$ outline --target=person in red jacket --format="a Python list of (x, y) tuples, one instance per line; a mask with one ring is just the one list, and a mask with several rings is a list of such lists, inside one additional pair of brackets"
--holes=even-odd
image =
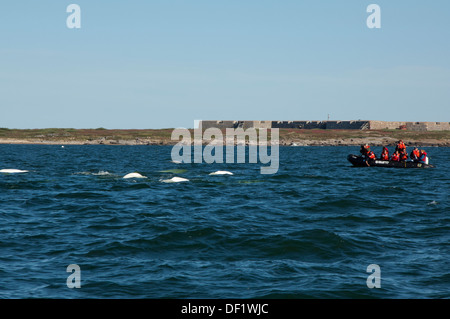
[(400, 161), (407, 161), (408, 159), (408, 155), (406, 151), (406, 149), (403, 149), (402, 153), (401, 151), (400, 154)]
[(367, 166), (370, 166), (368, 162), (370, 160), (375, 160), (376, 158), (376, 157), (373, 151), (370, 150), (370, 146), (367, 144), (363, 145), (361, 145), (360, 153), (361, 153), (364, 160)]
[(425, 150), (420, 150), (420, 155), (418, 159), (418, 162), (421, 163), (428, 164), (428, 159), (427, 154)]
[(414, 161), (418, 160), (418, 159), (420, 156), (420, 152), (418, 148), (416, 146), (411, 153), (410, 156), (410, 158)]
[(391, 158), (391, 161), (400, 161), (400, 155), (398, 151), (395, 151)]
[(389, 149), (388, 151), (387, 147), (383, 147), (383, 150), (381, 154), (380, 159), (384, 161), (389, 161)]
[(369, 151), (367, 154), (367, 158), (373, 160), (377, 159), (376, 158), (376, 156), (373, 151)]
[(403, 150), (406, 150), (406, 147), (403, 141), (401, 140), (399, 140), (396, 147), (396, 151), (399, 151), (397, 152), (402, 153)]

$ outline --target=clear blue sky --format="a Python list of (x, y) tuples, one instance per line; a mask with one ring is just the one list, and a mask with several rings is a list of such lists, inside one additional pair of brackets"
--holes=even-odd
[[(85, 0), (16, 0), (0, 2), (0, 127), (15, 128), (43, 128), (52, 127), (75, 128), (155, 128), (192, 127), (197, 119), (252, 120), (326, 120), (329, 113), (331, 120), (348, 120), (367, 119), (393, 121), (450, 121), (450, 0), (421, 1), (385, 0), (364, 1), (358, 0), (333, 1), (317, 0), (134, 0), (127, 1)], [(81, 29), (68, 29), (66, 7), (73, 2), (81, 7)], [(381, 7), (381, 29), (368, 29), (366, 7), (373, 2)]]

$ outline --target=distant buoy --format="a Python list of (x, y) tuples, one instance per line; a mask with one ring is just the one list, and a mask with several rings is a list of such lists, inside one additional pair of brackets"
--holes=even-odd
[(19, 173), (25, 173), (29, 172), (27, 170), (11, 169), (2, 169), (1, 168), (0, 173), (6, 173), (10, 174)]
[(234, 174), (228, 171), (217, 171), (209, 174), (210, 175), (232, 175)]
[(148, 178), (138, 173), (130, 173), (122, 177), (125, 179), (134, 178)]
[(60, 147), (63, 148), (64, 148), (64, 144), (63, 146)]
[(165, 180), (162, 180), (162, 182), (168, 183), (181, 182), (185, 182), (189, 181), (188, 179), (179, 177), (173, 177), (173, 178)]

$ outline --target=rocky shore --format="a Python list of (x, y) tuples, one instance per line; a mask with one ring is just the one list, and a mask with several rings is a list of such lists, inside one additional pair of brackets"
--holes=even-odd
[[(118, 140), (97, 139), (81, 141), (77, 140), (56, 140), (34, 139), (26, 139), (0, 138), (0, 144), (24, 144), (47, 145), (174, 145), (178, 143), (178, 141), (155, 139)], [(361, 138), (353, 138), (351, 139), (331, 139), (313, 140), (307, 139), (303, 140), (291, 139), (284, 139), (279, 141), (278, 145), (281, 146), (359, 146), (362, 144), (368, 144), (372, 146), (395, 146), (398, 139), (374, 138), (367, 139)], [(406, 146), (450, 147), (450, 141), (446, 140), (420, 139), (419, 140), (405, 141)], [(210, 143), (209, 141), (204, 141), (204, 146)], [(248, 145), (251, 144), (247, 142), (244, 144)]]
[[(363, 144), (368, 144), (372, 146), (390, 146), (394, 147), (397, 143), (399, 139), (391, 138), (354, 138), (350, 139), (337, 139), (315, 140), (308, 140), (294, 141), (286, 140), (280, 143), (280, 145), (289, 146), (359, 146)], [(414, 140), (405, 141), (405, 145), (411, 147), (417, 146), (440, 147), (450, 147), (450, 140), (423, 139), (418, 139)]]
[[(98, 130), (53, 129), (50, 134), (44, 130), (16, 130), (2, 129), (0, 133), (0, 144), (29, 144), (52, 145), (176, 145), (181, 140), (171, 140), (172, 129), (156, 130)], [(280, 129), (278, 145), (283, 146), (358, 146), (366, 143), (372, 146), (394, 146), (399, 139), (403, 139), (407, 146), (423, 146), (450, 147), (450, 131), (438, 132), (411, 132), (405, 131), (339, 130), (304, 130)], [(211, 142), (205, 140), (204, 145)], [(225, 144), (225, 137), (223, 143)]]

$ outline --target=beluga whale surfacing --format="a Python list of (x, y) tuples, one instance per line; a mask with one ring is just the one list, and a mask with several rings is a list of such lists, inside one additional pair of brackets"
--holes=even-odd
[(185, 182), (189, 181), (188, 179), (180, 177), (172, 177), (171, 179), (161, 180), (163, 182), (168, 183)]
[(147, 177), (142, 175), (139, 173), (133, 172), (135, 173), (131, 173), (124, 175), (126, 176), (123, 176), (124, 179), (137, 178), (147, 178)]
[(19, 173), (25, 173), (29, 172), (27, 170), (11, 169), (2, 169), (1, 168), (0, 173), (12, 174)]
[(213, 172), (208, 175), (232, 175), (234, 174), (228, 171), (215, 171), (217, 172)]

